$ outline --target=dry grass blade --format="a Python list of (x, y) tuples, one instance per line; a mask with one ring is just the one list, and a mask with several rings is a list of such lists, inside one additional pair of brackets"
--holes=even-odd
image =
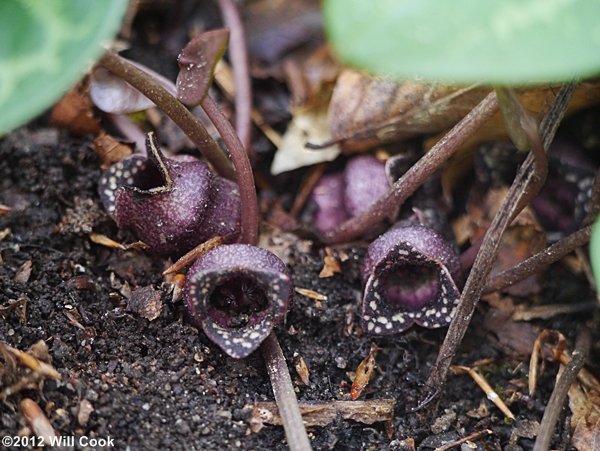
[(124, 250), (137, 249), (147, 249), (148, 245), (140, 241), (130, 244), (126, 245), (113, 240), (105, 235), (96, 233), (91, 233), (89, 236), (90, 240), (95, 243), (109, 248)]
[(479, 373), (477, 369), (464, 366), (454, 366), (449, 369), (457, 374), (461, 373), (469, 375), (473, 380), (483, 391), (488, 399), (498, 407), (507, 418), (514, 421), (516, 418), (509, 408), (488, 383), (484, 376)]
[(295, 291), (300, 294), (312, 300), (317, 301), (326, 301), (328, 297), (324, 295), (317, 292), (313, 290), (308, 289), (299, 287), (295, 287), (294, 290)]

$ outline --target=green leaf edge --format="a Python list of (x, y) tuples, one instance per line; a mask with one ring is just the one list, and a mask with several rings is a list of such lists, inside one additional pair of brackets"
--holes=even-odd
[[(344, 26), (339, 26), (334, 17), (339, 7), (343, 5), (344, 9), (352, 8), (352, 1), (344, 0), (322, 0), (322, 6), (326, 36), (332, 47), (334, 53), (343, 61), (354, 68), (372, 73), (402, 80), (409, 79), (417, 79), (428, 82), (439, 82), (453, 84), (466, 84), (481, 83), (497, 85), (523, 86), (572, 81), (576, 79), (592, 78), (600, 75), (600, 46), (596, 43), (599, 59), (578, 65), (576, 70), (571, 66), (543, 73), (529, 70), (522, 70), (516, 76), (506, 75), (497, 75), (498, 73), (490, 70), (483, 65), (473, 67), (468, 70), (459, 69), (442, 73), (437, 67), (431, 68), (431, 64), (427, 64), (427, 68), (401, 68), (395, 63), (391, 66), (380, 58), (374, 65), (373, 60), (362, 51), (356, 52), (344, 40), (347, 35)], [(368, 52), (371, 53), (375, 44), (371, 44)], [(354, 37), (360, 36), (358, 32), (350, 34)], [(379, 0), (371, 0), (375, 3)]]
[(81, 53), (81, 59), (78, 65), (73, 64), (66, 69), (59, 78), (54, 79), (49, 82), (47, 88), (36, 92), (37, 101), (33, 103), (21, 102), (22, 107), (8, 111), (5, 103), (11, 103), (9, 97), (7, 102), (0, 104), (0, 136), (28, 122), (52, 105), (74, 85), (77, 83), (104, 51), (103, 45), (112, 39), (119, 29), (129, 3), (125, 0), (99, 0), (108, 4), (104, 20), (100, 24), (95, 34), (95, 39), (92, 39)]
[(590, 257), (590, 261), (595, 282), (597, 287), (600, 287), (600, 217), (598, 217), (593, 225), (592, 230), (590, 241), (589, 249)]

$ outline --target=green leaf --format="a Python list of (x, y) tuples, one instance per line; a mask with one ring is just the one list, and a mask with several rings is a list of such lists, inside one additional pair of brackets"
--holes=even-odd
[(600, 289), (600, 216), (596, 221), (593, 226), (592, 231), (589, 248), (590, 256), (590, 260), (595, 281), (597, 287)]
[(71, 87), (93, 63), (103, 50), (102, 45), (108, 43), (118, 30), (127, 5), (126, 0), (0, 0), (0, 135), (28, 121), (47, 108)]
[(342, 59), (360, 68), (405, 79), (421, 78), (432, 81), (464, 83), (525, 84), (568, 80), (600, 74), (600, 4), (598, 0), (345, 0), (324, 0), (326, 30), (336, 52)]

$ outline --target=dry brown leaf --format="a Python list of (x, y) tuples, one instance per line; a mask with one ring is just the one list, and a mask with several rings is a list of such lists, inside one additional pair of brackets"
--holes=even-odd
[[(534, 254), (544, 249), (546, 242), (546, 236), (539, 226), (531, 209), (527, 206), (519, 214), (503, 236), (497, 258), (490, 274), (491, 277), (514, 266)], [(470, 233), (471, 242), (476, 242), (481, 239), (489, 226), (492, 219), (501, 206), (508, 190), (507, 188), (487, 190), (482, 201), (478, 196), (471, 196), (467, 205), (467, 210), (471, 223), (467, 228)], [(525, 296), (539, 292), (540, 288), (538, 281), (539, 275), (535, 274), (524, 280), (508, 287), (502, 291), (517, 296)]]
[(368, 355), (359, 365), (356, 371), (351, 390), (351, 396), (352, 400), (356, 400), (360, 395), (369, 382), (376, 364), (376, 360), (375, 360), (378, 348), (375, 344), (372, 344)]
[(93, 142), (93, 146), (94, 150), (100, 158), (102, 162), (101, 167), (105, 170), (109, 168), (112, 164), (121, 160), (131, 155), (132, 151), (131, 147), (120, 142), (111, 136), (103, 132), (95, 138)]
[[(416, 135), (442, 132), (455, 124), (467, 114), (492, 89), (484, 86), (457, 87), (442, 85), (425, 84), (414, 81), (398, 82), (353, 71), (347, 69), (338, 78), (329, 109), (329, 121), (334, 140), (343, 140), (343, 150), (349, 152), (362, 151), (383, 143), (402, 139)], [(559, 90), (554, 86), (546, 86), (519, 90), (519, 99), (527, 110), (539, 120), (553, 100)], [(600, 84), (594, 81), (581, 83), (577, 88), (567, 112), (571, 112), (600, 103)], [(507, 138), (502, 118), (499, 112), (462, 148), (471, 150), (477, 143)], [(428, 148), (438, 141), (439, 136), (427, 143)], [(454, 161), (460, 161), (466, 157), (460, 153)]]
[(595, 450), (600, 449), (600, 382), (584, 368), (580, 372), (577, 382), (572, 384), (568, 392), (569, 400), (569, 406), (573, 414), (571, 419), (572, 435), (571, 445), (580, 450)]
[(98, 119), (93, 115), (92, 103), (87, 93), (87, 87), (79, 85), (70, 91), (52, 108), (51, 119), (54, 125), (58, 127), (65, 128), (75, 134), (84, 135), (89, 133), (96, 134), (100, 132), (101, 128)]
[(22, 264), (18, 269), (14, 277), (14, 281), (17, 283), (24, 284), (28, 282), (31, 275), (32, 269), (32, 260), (28, 260)]
[(585, 390), (579, 382), (573, 384), (569, 390), (569, 406), (573, 415), (571, 418), (571, 426), (573, 430), (573, 436), (571, 440), (571, 445), (581, 450), (588, 449), (600, 449), (600, 393), (597, 389)]
[(341, 69), (339, 65), (332, 57), (328, 46), (324, 45), (311, 52), (298, 52), (285, 59), (282, 67), (286, 81), (291, 94), (291, 103), (293, 107), (304, 106), (313, 106), (318, 105), (321, 101), (329, 102), (334, 85), (338, 75)]
[(299, 357), (296, 361), (295, 364), (295, 368), (297, 373), (300, 377), (301, 380), (304, 385), (308, 386), (310, 385), (309, 370), (303, 357)]
[(319, 274), (319, 278), (326, 278), (331, 277), (337, 273), (341, 273), (341, 267), (337, 259), (333, 254), (331, 247), (326, 247), (325, 250), (326, 254), (323, 259), (324, 266)]
[(159, 317), (163, 306), (161, 296), (161, 291), (155, 289), (151, 286), (147, 286), (138, 288), (133, 291), (127, 305), (127, 311), (132, 311), (149, 320), (152, 321)]
[[(446, 164), (441, 177), (445, 192), (450, 193), (471, 167), (474, 149), (480, 144), (489, 141), (508, 140), (501, 115), (498, 113), (482, 127), (470, 138), (466, 142), (459, 151), (454, 154)], [(526, 109), (539, 121), (552, 103), (559, 90), (555, 87), (544, 87), (525, 91), (519, 92), (518, 97)], [(580, 110), (600, 103), (600, 82), (596, 81), (581, 82), (575, 90), (572, 100), (567, 108), (566, 116)], [(439, 134), (425, 141), (425, 148), (430, 149), (444, 134)]]
[(346, 69), (338, 78), (330, 103), (328, 117), (332, 135), (334, 140), (343, 140), (344, 151), (353, 152), (366, 150), (380, 144), (409, 137), (418, 134), (435, 133), (448, 128), (464, 117), (491, 90), (486, 87), (475, 87), (459, 88), (442, 85), (434, 85), (413, 81), (398, 82), (380, 77), (376, 77)]
[(530, 323), (512, 321), (511, 316), (514, 312), (515, 308), (510, 297), (502, 297), (497, 293), (493, 293), (483, 298), (493, 307), (486, 313), (483, 325), (484, 329), (493, 334), (497, 341), (497, 347), (507, 354), (518, 358), (530, 355), (538, 333), (536, 328)]

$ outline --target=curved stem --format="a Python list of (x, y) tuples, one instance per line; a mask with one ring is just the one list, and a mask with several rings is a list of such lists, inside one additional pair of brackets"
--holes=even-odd
[(219, 0), (219, 4), (222, 14), (224, 23), (230, 31), (230, 39), (229, 52), (233, 73), (235, 85), (235, 109), (236, 113), (235, 126), (236, 131), (244, 147), (251, 157), (253, 154), (251, 148), (251, 126), (252, 94), (251, 81), (249, 73), (249, 65), (247, 48), (243, 24), (238, 7), (235, 0)]
[(545, 152), (554, 135), (557, 125), (560, 121), (573, 92), (573, 86), (569, 85), (562, 88), (541, 125), (541, 136), (533, 127), (527, 115), (522, 110), (521, 124), (529, 139), (532, 149), (520, 168), (499, 210), (485, 234), (479, 251), (464, 287), (452, 321), (425, 386), (425, 398), (421, 403), (421, 407), (430, 402), (440, 391), (445, 382), (451, 362), (465, 334), (483, 290), (497, 253), (504, 230), (531, 198), (535, 196), (544, 183), (547, 170), (547, 163)]
[(239, 242), (255, 245), (258, 240), (258, 226), (259, 220), (258, 207), (254, 179), (251, 165), (248, 156), (239, 139), (228, 120), (227, 120), (214, 100), (207, 94), (202, 101), (201, 106), (215, 126), (222, 138), (229, 152), (235, 171), (240, 193), (241, 207), (241, 229)]
[(528, 258), (515, 266), (496, 275), (489, 280), (483, 292), (485, 294), (501, 290), (522, 280), (540, 271), (551, 264), (559, 260), (573, 251), (577, 248), (584, 245), (589, 241), (591, 234), (591, 226), (586, 226), (537, 253)]
[(230, 162), (217, 144), (206, 130), (200, 121), (180, 102), (150, 76), (123, 58), (112, 52), (106, 52), (99, 61), (98, 64), (104, 67), (130, 84), (152, 101), (182, 129), (202, 154), (206, 158), (219, 174), (230, 179), (234, 179), (234, 173)]
[(293, 451), (309, 451), (312, 449), (303, 423), (301, 414), (285, 358), (273, 331), (265, 340), (261, 346), (261, 348), (268, 372), (272, 385), (275, 398), (283, 424), (289, 448)]
[(379, 199), (363, 213), (345, 222), (335, 229), (324, 234), (323, 240), (327, 243), (337, 243), (354, 240), (385, 221), (391, 211), (397, 210), (404, 201), (417, 190), (419, 186), (448, 160), (460, 146), (498, 110), (498, 104), (495, 93), (490, 93), (457, 124), (432, 148), (398, 180), (393, 184), (388, 193)]

